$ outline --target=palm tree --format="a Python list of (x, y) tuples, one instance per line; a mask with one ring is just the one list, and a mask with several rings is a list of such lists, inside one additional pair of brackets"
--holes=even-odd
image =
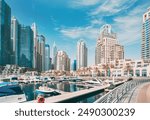
[(102, 66), (104, 67), (103, 68), (105, 71), (105, 76), (109, 75), (108, 74), (109, 66), (110, 65), (106, 64)]
[(127, 74), (129, 77), (129, 74), (132, 69), (132, 68), (128, 63), (125, 67), (126, 72), (127, 70)]

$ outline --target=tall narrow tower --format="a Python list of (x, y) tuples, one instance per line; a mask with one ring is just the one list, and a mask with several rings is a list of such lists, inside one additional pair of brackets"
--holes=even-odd
[(19, 44), (20, 34), (20, 26), (18, 20), (13, 16), (11, 19), (11, 48), (12, 52), (11, 57), (11, 64), (15, 64), (18, 65), (18, 60), (19, 56), (18, 52), (19, 54), (19, 49), (18, 51), (19, 47), (18, 49)]
[(78, 41), (77, 46), (77, 69), (80, 69), (82, 67), (87, 67), (87, 48), (85, 43), (84, 40), (82, 40), (82, 39)]
[(52, 49), (52, 67), (55, 71), (56, 67), (56, 60), (57, 48), (55, 42), (54, 43)]
[(143, 21), (142, 36), (142, 41), (141, 45), (142, 49), (141, 54), (142, 59), (146, 61), (150, 61), (150, 7), (146, 13), (144, 13), (143, 17)]
[(31, 27), (33, 32), (33, 68), (37, 68), (37, 63), (38, 65), (37, 60), (37, 44), (38, 46), (37, 42), (38, 36), (37, 37), (38, 33), (36, 23), (33, 23)]

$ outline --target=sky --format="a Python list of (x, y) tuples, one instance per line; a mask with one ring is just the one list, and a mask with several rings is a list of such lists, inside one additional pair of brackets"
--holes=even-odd
[(88, 48), (88, 65), (95, 65), (95, 49), (97, 40), (99, 35), (100, 29), (104, 24), (108, 24), (112, 25), (113, 32), (117, 33), (117, 39), (120, 44), (124, 46), (125, 58), (136, 59), (141, 59), (141, 46), (142, 32), (141, 34), (142, 26), (142, 16), (147, 10), (150, 6), (150, 0), (5, 0), (11, 8), (12, 16), (15, 16), (18, 20), (20, 24), (27, 25), (31, 25), (34, 21), (37, 25), (38, 29), (38, 34), (46, 36), (46, 43), (52, 47), (55, 40), (58, 50), (64, 50), (68, 55), (71, 59), (72, 62), (76, 57), (76, 51), (77, 41), (83, 38)]

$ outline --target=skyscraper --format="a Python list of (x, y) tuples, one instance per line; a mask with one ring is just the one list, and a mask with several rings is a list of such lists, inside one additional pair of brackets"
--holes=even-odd
[(111, 61), (119, 59), (124, 59), (124, 47), (118, 44), (117, 41), (117, 37), (116, 33), (113, 33), (112, 30), (111, 25), (105, 24), (107, 25), (102, 26), (101, 30), (100, 31), (100, 35), (97, 41), (95, 53), (95, 63), (96, 65), (102, 63), (106, 64), (110, 62)]
[(33, 32), (34, 41), (33, 42), (33, 68), (37, 68), (37, 41), (38, 37), (37, 39), (38, 35), (37, 37), (38, 34), (37, 27), (35, 23), (33, 23), (31, 27)]
[(81, 68), (82, 67), (87, 67), (87, 48), (85, 42), (81, 39), (82, 40), (78, 41), (77, 46), (77, 69)]
[(50, 70), (50, 47), (47, 43), (45, 46), (45, 71)]
[(32, 68), (33, 60), (33, 32), (30, 27), (31, 26), (21, 26), (20, 34), (19, 45), (19, 65), (23, 67), (27, 67)]
[(20, 34), (20, 26), (18, 20), (13, 16), (11, 20), (11, 52), (12, 50), (11, 59), (11, 64), (15, 64), (18, 65), (18, 58), (19, 54), (18, 56), (19, 49), (18, 51), (19, 47), (18, 49), (19, 44)]
[(56, 69), (56, 60), (57, 48), (55, 42), (54, 43), (52, 49), (52, 68), (55, 69)]
[(4, 65), (12, 63), (11, 62), (11, 58), (10, 56), (12, 52), (11, 49), (11, 40), (10, 36), (11, 22), (11, 9), (8, 5), (4, 0), (0, 0), (0, 65)]
[(37, 52), (37, 70), (40, 72), (45, 71), (45, 37), (43, 35), (39, 35), (38, 37), (38, 41)]
[(72, 64), (72, 70), (75, 71), (76, 71), (77, 63), (76, 65), (76, 60), (74, 60)]
[(144, 13), (143, 18), (143, 22), (142, 37), (142, 41), (141, 45), (142, 49), (141, 53), (142, 55), (142, 59), (146, 61), (150, 61), (150, 7), (146, 13)]
[(57, 60), (56, 65), (56, 70), (69, 71), (70, 71), (70, 60), (66, 52), (62, 51), (58, 51), (56, 57), (56, 62)]

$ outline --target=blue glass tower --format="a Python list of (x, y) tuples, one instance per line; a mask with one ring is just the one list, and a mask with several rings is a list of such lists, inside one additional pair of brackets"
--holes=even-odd
[(11, 21), (11, 9), (4, 0), (0, 0), (0, 65), (5, 66), (3, 65), (10, 64), (11, 62), (10, 58), (11, 52), (11, 45), (10, 47), (11, 43), (10, 35)]
[(20, 34), (19, 47), (19, 65), (23, 67), (27, 67), (32, 68), (33, 60), (33, 32), (30, 27), (31, 26), (21, 26)]
[(77, 65), (76, 60), (74, 60), (72, 66), (72, 70), (75, 71), (76, 71), (76, 69)]
[(45, 44), (45, 71), (49, 70), (50, 68), (50, 46), (47, 44)]

